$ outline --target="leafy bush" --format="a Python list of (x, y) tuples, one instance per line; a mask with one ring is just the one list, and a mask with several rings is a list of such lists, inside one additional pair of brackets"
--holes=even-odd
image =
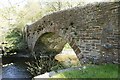
[(27, 47), (26, 41), (25, 41), (22, 30), (19, 28), (15, 28), (13, 29), (10, 31), (9, 31), (7, 36), (6, 37), (6, 41), (9, 43), (6, 45), (7, 49), (8, 47), (7, 52), (21, 50), (25, 50)]
[(34, 61), (30, 62), (26, 62), (26, 63), (28, 66), (28, 71), (34, 76), (36, 76), (42, 74), (46, 72), (48, 72), (52, 70), (53, 70), (53, 66), (56, 66), (57, 65), (57, 61), (55, 60), (53, 54), (51, 57), (50, 53), (47, 55), (37, 55), (33, 53), (32, 52), (34, 59)]

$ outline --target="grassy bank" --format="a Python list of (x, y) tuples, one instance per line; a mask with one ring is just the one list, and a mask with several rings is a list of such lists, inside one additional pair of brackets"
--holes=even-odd
[(53, 76), (52, 78), (117, 78), (118, 76), (118, 65), (114, 64), (106, 64), (102, 65), (89, 65), (85, 67), (87, 68), (79, 70), (74, 70), (61, 73), (58, 74)]

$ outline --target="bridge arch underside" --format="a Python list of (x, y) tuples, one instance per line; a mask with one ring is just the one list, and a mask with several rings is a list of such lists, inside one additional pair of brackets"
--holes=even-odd
[(43, 34), (37, 39), (37, 41), (36, 42), (33, 50), (36, 54), (37, 55), (53, 55), (53, 56), (61, 52), (64, 46), (67, 42), (66, 40), (65, 40), (60, 36), (52, 32), (47, 32)]

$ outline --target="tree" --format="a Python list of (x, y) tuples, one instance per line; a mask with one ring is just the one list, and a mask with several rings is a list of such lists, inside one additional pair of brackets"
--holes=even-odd
[[(8, 30), (4, 33), (2, 30), (2, 34), (5, 34), (3, 35), (2, 36), (1, 43), (5, 41), (9, 42), (8, 43), (6, 46), (8, 49), (8, 51), (15, 50), (23, 50), (23, 48), (27, 48), (24, 46), (26, 46), (25, 42), (26, 43), (23, 37), (24, 33), (23, 30), (26, 24), (32, 22), (36, 21), (37, 19), (41, 17), (40, 5), (38, 3), (34, 2), (34, 3), (30, 1), (29, 0), (25, 7), (19, 11), (18, 12), (18, 8), (14, 5), (13, 6), (10, 1), (9, 4), (12, 6), (8, 7), (5, 7), (1, 9), (0, 10), (1, 12), (0, 17), (1, 15), (0, 20), (4, 20), (3, 23), (0, 24), (0, 28), (4, 28), (4, 29), (8, 28)], [(2, 37), (5, 37), (5, 40), (3, 40), (4, 38)]]

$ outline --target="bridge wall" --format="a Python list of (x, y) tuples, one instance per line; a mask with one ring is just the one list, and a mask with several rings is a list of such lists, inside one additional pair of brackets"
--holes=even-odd
[(79, 58), (86, 57), (91, 55), (95, 56), (100, 54), (108, 60), (113, 60), (114, 62), (118, 60), (118, 51), (120, 47), (119, 42), (120, 36), (119, 38), (120, 32), (119, 34), (118, 17), (118, 8), (120, 8), (119, 3), (115, 2), (117, 3), (104, 3), (90, 4), (86, 6), (77, 7), (70, 9), (59, 11), (45, 16), (41, 19), (31, 25), (28, 26), (27, 31), (27, 35), (26, 35), (29, 48), (32, 50), (33, 50), (36, 42), (39, 37), (43, 34), (47, 32), (53, 32), (56, 34), (57, 34), (67, 41), (78, 55), (79, 55), (79, 53), (84, 56), (79, 56)]

